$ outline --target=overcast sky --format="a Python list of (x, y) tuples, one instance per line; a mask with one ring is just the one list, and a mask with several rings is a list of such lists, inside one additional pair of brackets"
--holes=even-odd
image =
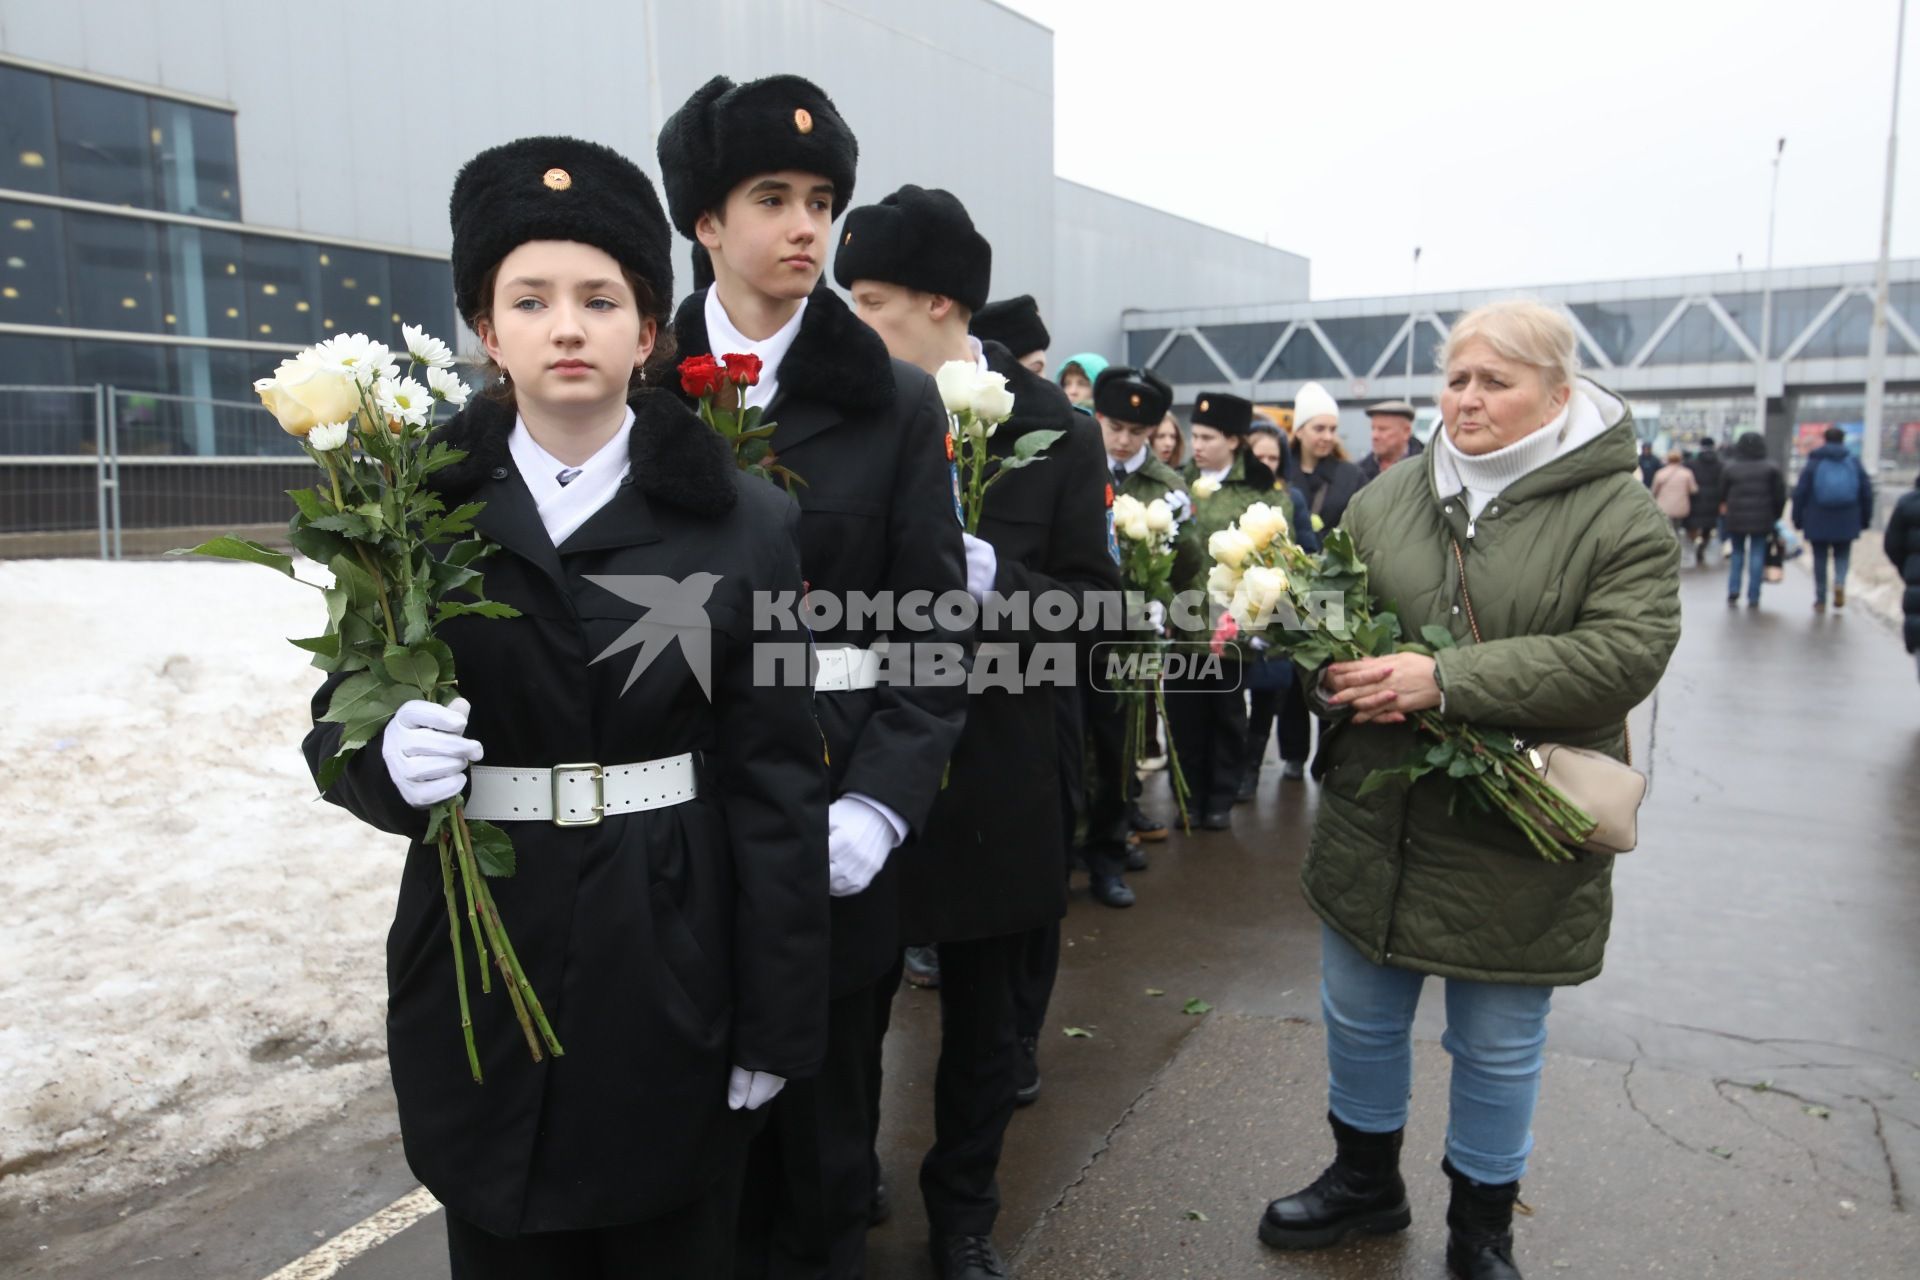
[[(1092, 0), (1003, 0), (1055, 30), (1055, 169), (1060, 175), (1309, 256), (1315, 299), (1406, 293), (1414, 245), (1421, 246), (1420, 291), (1626, 278), (1760, 266), (1765, 257), (1770, 162), (1777, 137), (1785, 136), (1774, 261), (1787, 266), (1870, 260), (1877, 256), (1898, 0)], [(1920, 6), (1909, 6), (1893, 254), (1920, 255)]]

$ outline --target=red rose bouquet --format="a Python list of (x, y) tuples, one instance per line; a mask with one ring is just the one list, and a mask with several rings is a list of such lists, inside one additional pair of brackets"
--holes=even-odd
[(745, 389), (757, 385), (763, 364), (757, 355), (732, 352), (717, 359), (711, 355), (688, 357), (679, 366), (682, 390), (698, 402), (697, 414), (727, 441), (734, 454), (738, 467), (784, 485), (789, 490), (806, 481), (778, 462), (770, 443), (777, 424), (763, 421), (760, 407), (740, 408)]

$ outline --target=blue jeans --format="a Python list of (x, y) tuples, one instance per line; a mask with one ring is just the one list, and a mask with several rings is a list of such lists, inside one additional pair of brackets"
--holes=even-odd
[(1767, 534), (1745, 534), (1735, 533), (1731, 535), (1727, 592), (1730, 599), (1739, 595), (1743, 561), (1747, 568), (1747, 599), (1754, 604), (1759, 603), (1764, 576)]
[(1851, 542), (1812, 542), (1812, 564), (1816, 602), (1825, 602), (1828, 594), (1828, 558), (1830, 554), (1833, 562), (1833, 587), (1839, 591), (1844, 591), (1850, 563)]
[[(1500, 1185), (1522, 1177), (1532, 1145), (1531, 1121), (1538, 1098), (1552, 988), (1446, 979), (1447, 1028), (1441, 1043), (1452, 1058), (1447, 1153), (1455, 1169), (1475, 1181)], [(1412, 1073), (1412, 1023), (1426, 974), (1375, 964), (1323, 923), (1321, 990), (1330, 1068), (1330, 1111), (1342, 1122), (1364, 1132), (1383, 1133), (1403, 1129), (1408, 1116)]]

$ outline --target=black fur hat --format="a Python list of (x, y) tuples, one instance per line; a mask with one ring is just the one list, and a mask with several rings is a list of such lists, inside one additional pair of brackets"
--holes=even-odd
[(720, 208), (735, 185), (755, 175), (794, 170), (825, 176), (833, 185), (832, 216), (838, 218), (846, 209), (853, 193), (858, 153), (856, 138), (826, 93), (809, 81), (796, 75), (778, 75), (739, 85), (720, 74), (703, 85), (663, 124), (656, 147), (674, 228), (691, 240), (701, 214)]
[(1192, 425), (1209, 427), (1229, 436), (1246, 436), (1253, 419), (1253, 407), (1250, 401), (1228, 393), (1208, 391), (1199, 395), (1191, 419)]
[(469, 324), (491, 304), (481, 293), (487, 274), (518, 246), (533, 240), (570, 240), (601, 248), (652, 288), (660, 319), (665, 317), (673, 295), (671, 233), (652, 183), (631, 161), (607, 146), (568, 137), (528, 137), (488, 149), (471, 159), (457, 175), (449, 202), (452, 237), (451, 267), (458, 311)]
[(1137, 371), (1122, 365), (1113, 365), (1103, 371), (1094, 384), (1094, 408), (1097, 413), (1119, 421), (1137, 424), (1158, 424), (1170, 410), (1173, 400), (1173, 389), (1166, 381), (1150, 371)]
[(854, 209), (848, 216), (835, 256), (835, 281), (846, 289), (859, 279), (882, 281), (952, 298), (974, 312), (986, 306), (991, 274), (991, 246), (976, 230), (964, 206), (950, 192), (907, 184), (875, 205)]
[(998, 341), (1018, 358), (1048, 348), (1051, 342), (1050, 335), (1039, 313), (1035, 299), (1029, 294), (989, 303), (973, 315), (970, 327), (972, 334), (982, 341)]

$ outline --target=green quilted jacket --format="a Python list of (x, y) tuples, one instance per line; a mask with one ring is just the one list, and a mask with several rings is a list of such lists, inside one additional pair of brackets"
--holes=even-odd
[[(1437, 493), (1436, 448), (1387, 472), (1358, 493), (1342, 520), (1368, 565), (1373, 593), (1396, 611), (1410, 635), (1433, 623), (1449, 628), (1459, 647), (1439, 651), (1436, 666), (1446, 717), (1546, 741), (1588, 746), (1625, 758), (1627, 714), (1653, 691), (1679, 638), (1678, 545), (1636, 472), (1636, 438), (1625, 402), (1583, 380), (1566, 450), (1501, 493), (1472, 521), (1461, 492)], [(1539, 985), (1575, 985), (1599, 974), (1611, 921), (1611, 858), (1597, 855), (1555, 865), (1541, 860), (1503, 819), (1463, 803), (1450, 813), (1453, 784), (1439, 775), (1358, 796), (1373, 770), (1406, 762), (1420, 748), (1412, 726), (1329, 725), (1313, 767), (1324, 788), (1301, 880), (1308, 902), (1323, 919), (1375, 962), (1451, 977)], [(1471, 601), (1484, 643), (1473, 642), (1451, 547), (1456, 539), (1463, 552)]]

